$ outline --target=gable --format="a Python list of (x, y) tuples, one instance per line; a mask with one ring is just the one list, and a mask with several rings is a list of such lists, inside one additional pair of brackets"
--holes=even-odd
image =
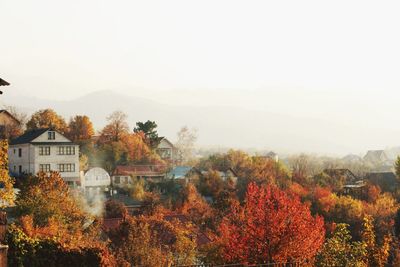
[(159, 149), (167, 148), (172, 149), (174, 148), (173, 144), (165, 138), (163, 138), (160, 142), (158, 146), (156, 147)]
[(33, 143), (72, 143), (71, 141), (61, 134), (55, 131), (55, 138), (54, 140), (50, 140), (48, 139), (48, 135), (49, 129), (36, 129), (27, 132), (20, 136), (12, 140), (11, 141), (10, 145), (24, 144)]
[(55, 138), (52, 140), (51, 141), (48, 137), (48, 132), (52, 131), (51, 130), (47, 129), (49, 130), (47, 130), (37, 137), (35, 138), (31, 141), (32, 143), (43, 142), (55, 143), (60, 142), (71, 142), (70, 140), (61, 134), (56, 131), (54, 131), (52, 132), (55, 132)]

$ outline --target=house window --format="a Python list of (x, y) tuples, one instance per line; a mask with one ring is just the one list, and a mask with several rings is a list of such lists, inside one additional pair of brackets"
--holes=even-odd
[(120, 184), (120, 177), (119, 176), (115, 176), (114, 181), (115, 184)]
[(59, 146), (58, 149), (58, 154), (61, 155), (75, 155), (75, 147), (73, 146)]
[(39, 171), (44, 172), (49, 172), (50, 170), (50, 164), (39, 164)]
[(50, 146), (42, 146), (40, 147), (39, 148), (39, 155), (50, 155)]
[(19, 165), (19, 174), (23, 173), (22, 172), (22, 165)]
[(13, 149), (14, 154), (16, 154), (16, 149)]
[(16, 171), (16, 165), (13, 166), (14, 172), (15, 174)]
[(18, 151), (18, 156), (21, 157), (22, 157), (22, 148), (19, 148)]
[(58, 164), (58, 168), (59, 172), (74, 172), (75, 170), (75, 164), (69, 163), (67, 164)]
[(75, 147), (73, 146), (67, 146), (66, 149), (66, 154), (69, 155), (75, 155)]
[(53, 131), (48, 131), (48, 140), (55, 140), (55, 132)]

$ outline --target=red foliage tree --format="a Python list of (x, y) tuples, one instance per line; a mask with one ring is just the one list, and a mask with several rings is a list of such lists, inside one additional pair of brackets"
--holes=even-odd
[(261, 188), (252, 182), (248, 187), (244, 207), (237, 204), (233, 206), (231, 214), (226, 216), (220, 226), (221, 240), (223, 244), (223, 255), (226, 261), (230, 262), (253, 263), (263, 263), (299, 261), (313, 258), (324, 241), (325, 232), (323, 219), (319, 216), (315, 217), (312, 216), (308, 207), (300, 201), (298, 197), (289, 195), (276, 187), (272, 186), (261, 186)]

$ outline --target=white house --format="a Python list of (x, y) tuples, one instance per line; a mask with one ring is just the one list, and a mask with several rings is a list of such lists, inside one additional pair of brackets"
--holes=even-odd
[(75, 144), (58, 132), (47, 128), (48, 129), (40, 129), (29, 131), (10, 142), (8, 154), (9, 158), (9, 165), (10, 173), (14, 176), (18, 176), (24, 174), (35, 174), (41, 171), (58, 171), (66, 182), (71, 186), (76, 186), (80, 184), (79, 163), (79, 146)]
[(90, 169), (85, 173), (84, 178), (82, 182), (82, 186), (87, 194), (90, 196), (96, 193), (107, 191), (110, 189), (111, 180), (110, 176), (107, 171), (103, 169), (98, 167), (95, 167)]

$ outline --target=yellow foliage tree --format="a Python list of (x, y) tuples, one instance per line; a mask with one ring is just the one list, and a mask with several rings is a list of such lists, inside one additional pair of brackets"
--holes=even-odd
[(0, 207), (3, 207), (8, 204), (8, 205), (13, 204), (14, 200), (13, 185), (13, 179), (9, 176), (8, 163), (8, 141), (3, 139), (4, 140), (0, 140), (0, 185), (1, 183), (2, 187), (0, 190)]

